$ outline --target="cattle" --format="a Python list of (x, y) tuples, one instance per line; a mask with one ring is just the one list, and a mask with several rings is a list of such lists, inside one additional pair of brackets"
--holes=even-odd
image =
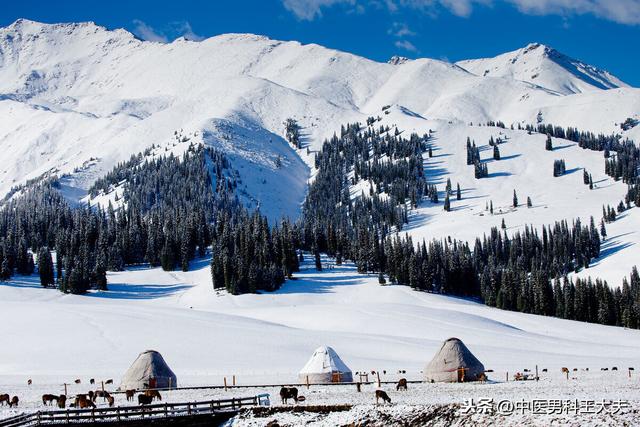
[(287, 404), (287, 403), (289, 399), (293, 399), (297, 404), (298, 400), (298, 389), (295, 387), (282, 387), (280, 390), (280, 396), (282, 400), (282, 404)]

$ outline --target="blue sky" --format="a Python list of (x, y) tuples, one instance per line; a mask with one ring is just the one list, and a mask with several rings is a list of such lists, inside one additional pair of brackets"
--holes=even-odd
[(109, 28), (125, 28), (142, 38), (160, 41), (170, 41), (181, 35), (194, 39), (230, 32), (251, 32), (277, 39), (315, 43), (361, 55), (376, 60), (385, 61), (393, 55), (437, 58), (451, 61), (494, 55), (519, 48), (534, 41), (550, 45), (568, 55), (608, 70), (633, 86), (640, 87), (640, 56), (637, 51), (640, 40), (640, 0), (239, 0), (233, 1), (211, 0), (154, 1), (144, 0), (80, 1), (76, 0), (50, 1), (21, 0), (16, 2), (6, 2), (0, 9), (0, 25), (7, 25), (20, 17), (46, 22), (93, 21)]

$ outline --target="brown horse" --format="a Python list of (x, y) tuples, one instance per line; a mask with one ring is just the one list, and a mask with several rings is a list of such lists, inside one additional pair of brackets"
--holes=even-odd
[(95, 402), (98, 397), (102, 397), (105, 402), (110, 395), (110, 394), (108, 391), (104, 390), (96, 390), (93, 394), (92, 401)]
[(139, 394), (138, 397), (138, 404), (141, 405), (148, 405), (152, 403), (153, 399), (153, 397), (152, 396), (148, 396), (144, 394)]
[(13, 396), (10, 402), (9, 403), (9, 407), (17, 407), (19, 402), (19, 398), (17, 396)]
[(110, 384), (113, 384), (113, 379), (109, 379), (104, 383), (108, 385)]
[(66, 395), (60, 395), (57, 400), (57, 404), (58, 408), (63, 409), (66, 407), (66, 399), (67, 399)]
[(4, 407), (5, 402), (8, 404), (10, 404), (10, 396), (7, 394), (0, 394), (0, 402)]
[(53, 405), (53, 404), (54, 399), (57, 403), (58, 397), (58, 396), (51, 394), (44, 394), (43, 396), (42, 394), (42, 399), (43, 405)]
[(114, 405), (115, 400), (113, 396), (111, 396), (111, 395), (107, 397), (108, 406), (111, 407), (115, 406)]
[(92, 400), (90, 400), (87, 396), (83, 394), (84, 395), (79, 395), (77, 396), (73, 405), (74, 407), (82, 409), (90, 408), (94, 408), (96, 407)]
[(401, 390), (407, 390), (407, 382), (406, 378), (401, 378), (398, 382), (396, 388), (397, 391)]
[(282, 387), (279, 394), (282, 400), (282, 404), (287, 404), (288, 399), (293, 399), (297, 404), (298, 400), (298, 389), (295, 387)]
[(379, 399), (382, 399), (384, 403), (391, 403), (391, 399), (390, 398), (386, 392), (382, 390), (377, 390), (375, 391), (376, 405), (379, 403)]
[(151, 397), (152, 399), (156, 399), (156, 398), (160, 401), (162, 401), (162, 397), (158, 390), (147, 390), (143, 393), (147, 396)]
[(134, 400), (135, 390), (130, 389), (125, 391), (126, 396), (126, 400), (128, 401), (132, 401)]

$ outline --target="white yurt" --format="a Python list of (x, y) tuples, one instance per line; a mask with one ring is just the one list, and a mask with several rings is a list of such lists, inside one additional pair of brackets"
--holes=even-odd
[(177, 387), (177, 377), (169, 367), (160, 353), (154, 350), (147, 350), (140, 354), (126, 372), (119, 387), (119, 390), (138, 390), (148, 388), (173, 388)]
[(352, 382), (353, 379), (351, 371), (332, 348), (327, 346), (320, 346), (314, 353), (299, 373), (299, 382), (304, 383), (317, 384), (343, 382)]
[(480, 380), (485, 370), (484, 365), (477, 359), (460, 339), (456, 338), (450, 338), (445, 341), (440, 349), (437, 353), (424, 369), (424, 379), (428, 382), (467, 382)]

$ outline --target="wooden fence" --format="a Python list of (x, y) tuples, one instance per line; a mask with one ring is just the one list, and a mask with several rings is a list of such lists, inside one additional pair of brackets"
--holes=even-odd
[(166, 403), (138, 406), (122, 406), (111, 408), (79, 409), (40, 411), (29, 414), (24, 414), (9, 418), (0, 421), (0, 427), (18, 427), (62, 424), (99, 423), (126, 423), (132, 421), (159, 419), (176, 419), (180, 417), (201, 415), (213, 415), (225, 412), (233, 412), (245, 407), (269, 405), (269, 395), (263, 394), (251, 397), (180, 403)]

